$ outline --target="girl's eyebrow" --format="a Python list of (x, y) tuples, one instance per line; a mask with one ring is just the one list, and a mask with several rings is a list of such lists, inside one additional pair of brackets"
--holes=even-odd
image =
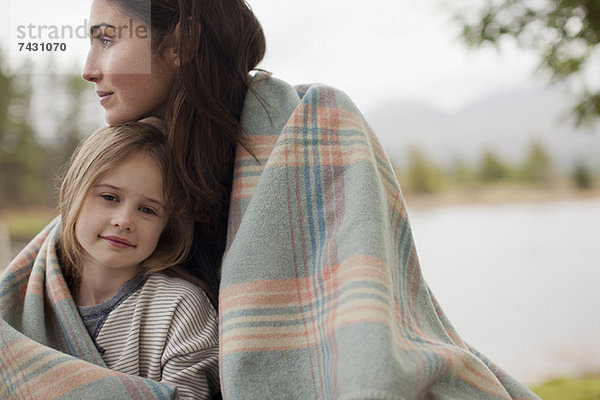
[[(94, 184), (94, 188), (106, 188), (111, 189), (115, 191), (122, 191), (122, 189), (121, 188), (110, 184), (104, 183), (100, 183), (95, 185)], [(153, 198), (144, 196), (145, 201), (156, 204), (159, 207), (166, 208), (163, 202)]]
[(120, 190), (122, 188), (106, 183), (97, 183), (99, 184), (95, 184), (94, 187), (105, 187), (116, 190)]

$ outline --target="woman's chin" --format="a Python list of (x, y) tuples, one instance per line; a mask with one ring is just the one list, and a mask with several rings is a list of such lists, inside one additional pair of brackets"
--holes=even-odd
[(108, 125), (112, 126), (122, 124), (128, 122), (137, 120), (138, 118), (134, 116), (129, 117), (129, 116), (121, 114), (111, 113), (112, 112), (107, 111), (105, 115), (105, 120)]

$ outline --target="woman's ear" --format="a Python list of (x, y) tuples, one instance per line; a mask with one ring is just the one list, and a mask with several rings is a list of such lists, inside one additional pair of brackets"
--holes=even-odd
[[(201, 32), (201, 28), (199, 24), (195, 27), (191, 25), (193, 21), (191, 17), (186, 18), (190, 24), (184, 28), (182, 25), (180, 20), (177, 24), (168, 39), (168, 45), (164, 52), (165, 57), (169, 62), (173, 62), (176, 67), (181, 67), (181, 65), (185, 63), (185, 60), (193, 58), (194, 54), (180, 54), (179, 51), (185, 47), (179, 45), (182, 39), (188, 43), (198, 43)], [(189, 50), (195, 51), (194, 46)], [(185, 33), (184, 29), (187, 30)]]
[(166, 48), (164, 52), (164, 57), (167, 61), (167, 62), (171, 63), (176, 67), (180, 67), (181, 63), (180, 58), (175, 47), (170, 46), (167, 50)]
[(179, 33), (180, 23), (178, 23), (173, 31), (169, 36), (167, 40), (167, 44), (163, 51), (163, 57), (168, 63), (172, 63), (176, 67), (180, 67), (181, 65), (180, 57), (178, 53), (178, 49), (179, 39), (181, 37)]

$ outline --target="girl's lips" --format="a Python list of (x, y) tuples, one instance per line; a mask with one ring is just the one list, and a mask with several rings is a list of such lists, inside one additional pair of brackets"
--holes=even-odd
[(126, 248), (135, 247), (135, 245), (130, 242), (126, 239), (120, 237), (114, 236), (101, 236), (99, 237), (105, 240), (112, 246), (119, 248)]

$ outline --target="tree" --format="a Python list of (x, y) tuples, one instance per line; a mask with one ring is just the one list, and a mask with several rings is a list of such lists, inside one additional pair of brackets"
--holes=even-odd
[(527, 182), (542, 184), (549, 184), (552, 178), (552, 161), (550, 156), (539, 141), (533, 141), (531, 144), (528, 156), (520, 167), (519, 172), (520, 178)]
[(482, 183), (491, 183), (501, 181), (510, 178), (510, 171), (508, 167), (491, 151), (487, 149), (484, 154), (481, 161), (478, 172), (478, 177)]
[(453, 182), (458, 185), (461, 186), (469, 185), (473, 179), (473, 173), (468, 164), (464, 160), (460, 159), (455, 159), (450, 171), (449, 175)]
[(598, 65), (593, 66), (594, 58), (600, 51), (600, 0), (488, 0), (486, 5), (477, 11), (477, 16), (472, 20), (468, 17), (469, 13), (459, 10), (456, 18), (463, 27), (462, 37), (468, 45), (477, 47), (485, 43), (498, 44), (502, 37), (514, 37), (521, 46), (533, 49), (540, 54), (540, 68), (551, 72), (553, 83), (570, 80), (578, 82), (580, 87), (574, 110), (577, 124), (590, 123), (600, 117), (600, 89), (587, 82), (585, 74), (589, 72), (597, 76)]
[(46, 127), (46, 134), (52, 139), (44, 144), (47, 150), (47, 165), (44, 180), (56, 186), (57, 181), (61, 179), (66, 170), (65, 165), (68, 160), (85, 133), (89, 131), (82, 106), (86, 103), (85, 92), (91, 86), (78, 75), (52, 73), (40, 78), (46, 81), (44, 87), (50, 88), (52, 93), (57, 93), (55, 102), (47, 102), (44, 115), (52, 115), (52, 127)]
[(583, 190), (587, 190), (593, 187), (593, 180), (592, 175), (588, 167), (584, 164), (580, 162), (575, 167), (572, 174), (572, 179), (575, 184), (577, 189)]
[(412, 147), (409, 152), (409, 163), (406, 177), (408, 190), (418, 193), (425, 194), (430, 194), (439, 191), (441, 188), (443, 179), (441, 170), (431, 162), (430, 162), (422, 151), (415, 147)]
[[(86, 97), (92, 87), (75, 74), (57, 74), (55, 65), (52, 59), (49, 63), (36, 67), (31, 63), (20, 66), (20, 74), (8, 75), (0, 68), (0, 208), (24, 205), (55, 205), (58, 181), (64, 171), (63, 167), (85, 132), (91, 131), (92, 127), (101, 126), (85, 116), (85, 104), (90, 103)], [(0, 52), (0, 67), (2, 62), (2, 56)]]
[(46, 160), (46, 154), (29, 122), (30, 104), (32, 89), (29, 75), (25, 74), (15, 77), (9, 77), (0, 70), (0, 205), (4, 206), (13, 205), (21, 205), (44, 202), (47, 196), (47, 189), (41, 177), (45, 168)]

